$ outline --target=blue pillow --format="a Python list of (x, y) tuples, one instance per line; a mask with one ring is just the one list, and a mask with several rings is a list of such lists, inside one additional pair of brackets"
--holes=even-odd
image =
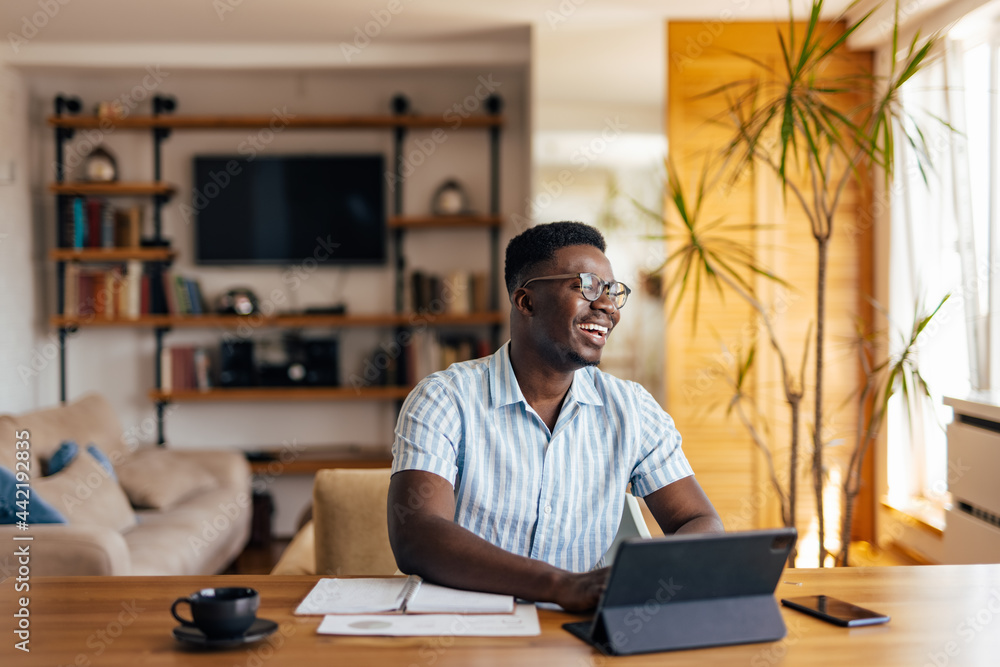
[[(23, 492), (20, 496), (15, 497), (17, 489), (17, 480), (15, 474), (7, 468), (0, 467), (0, 524), (13, 524), (24, 518), (16, 516), (18, 512), (25, 512), (17, 503), (18, 500), (25, 500)], [(40, 497), (29, 487), (27, 501), (27, 524), (64, 524), (68, 521), (59, 512)]]
[(111, 461), (106, 454), (105, 454), (93, 444), (89, 444), (87, 447), (87, 451), (92, 455), (105, 470), (111, 479), (118, 480)]
[(68, 441), (62, 443), (53, 455), (49, 458), (47, 471), (47, 475), (54, 475), (63, 469), (71, 463), (77, 455), (79, 450), (78, 444), (72, 441)]
[[(72, 441), (68, 441), (63, 443), (50, 458), (48, 462), (47, 475), (54, 475), (62, 470), (67, 466), (74, 461), (79, 451), (78, 445)], [(88, 444), (86, 450), (101, 466), (106, 472), (110, 478), (117, 480), (112, 463), (108, 457), (93, 444)]]

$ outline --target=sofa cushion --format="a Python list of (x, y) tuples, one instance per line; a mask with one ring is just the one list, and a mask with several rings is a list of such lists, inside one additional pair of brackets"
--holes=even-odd
[(34, 479), (32, 489), (53, 506), (73, 525), (95, 525), (107, 527), (122, 533), (136, 524), (136, 517), (123, 490), (91, 454), (84, 452), (79, 455), (65, 468), (55, 475)]
[(247, 493), (234, 494), (231, 489), (219, 488), (194, 495), (168, 511), (139, 510), (140, 524), (124, 536), (132, 556), (133, 576), (213, 574), (220, 572), (241, 552), (249, 537), (252, 504)]
[[(0, 466), (0, 524), (13, 524), (20, 520), (30, 525), (56, 523), (65, 524), (68, 520), (30, 488), (22, 489), (25, 493), (18, 495), (17, 479), (15, 473)], [(25, 507), (17, 503), (24, 500), (28, 501)]]
[(192, 462), (191, 458), (180, 456), (175, 452), (159, 448), (151, 448), (137, 451), (124, 463), (119, 465), (117, 469), (118, 480), (134, 507), (150, 509), (168, 510), (195, 494), (212, 488), (216, 485), (213, 476)]

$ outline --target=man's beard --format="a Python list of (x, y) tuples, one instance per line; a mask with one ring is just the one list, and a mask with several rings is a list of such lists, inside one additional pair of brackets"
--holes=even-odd
[(569, 360), (583, 367), (592, 366), (596, 367), (600, 365), (600, 360), (592, 361), (583, 358), (580, 354), (573, 350), (569, 350)]

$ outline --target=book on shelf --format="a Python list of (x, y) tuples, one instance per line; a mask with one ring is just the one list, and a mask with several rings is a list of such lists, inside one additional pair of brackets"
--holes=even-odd
[(105, 198), (75, 196), (63, 196), (60, 207), (59, 242), (60, 247), (82, 248), (138, 248), (141, 244), (143, 209), (140, 205), (126, 208), (114, 208)]
[(489, 286), (489, 276), (484, 272), (476, 272), (471, 274), (470, 285), (470, 304), (472, 312), (485, 312), (490, 309)]
[(128, 314), (126, 310), (127, 304), (123, 303), (122, 291), (127, 291), (127, 283), (125, 279), (125, 270), (119, 265), (104, 267), (88, 265), (82, 266), (76, 263), (69, 263), (64, 273), (64, 295), (63, 314), (67, 316), (94, 316), (104, 319), (111, 319)]
[(143, 309), (143, 313), (162, 314), (169, 314), (165, 287), (166, 283), (164, 277), (166, 272), (159, 264), (145, 264), (143, 283), (143, 298), (146, 305)]
[(193, 279), (184, 279), (184, 286), (187, 292), (187, 297), (190, 307), (192, 315), (201, 315), (205, 312), (201, 290), (199, 282)]
[(424, 328), (414, 330), (405, 349), (405, 374), (399, 383), (412, 385), (434, 372), (447, 369), (451, 364), (488, 356), (492, 352), (489, 341), (483, 337), (467, 334), (445, 334)]
[(487, 311), (489, 306), (488, 295), (488, 276), (482, 272), (454, 271), (445, 276), (415, 270), (411, 275), (409, 283), (410, 303), (414, 312), (427, 313), (467, 314)]
[(115, 210), (104, 202), (99, 211), (100, 219), (100, 231), (101, 247), (106, 248), (114, 248), (116, 243)]
[(454, 271), (443, 280), (443, 297), (445, 312), (453, 314), (468, 314), (472, 312), (471, 295), (471, 274), (466, 271)]
[(160, 366), (161, 390), (168, 393), (176, 391), (193, 390), (206, 391), (212, 387), (211, 358), (207, 348), (196, 346), (169, 346), (161, 349)]
[(141, 315), (165, 313), (163, 296), (153, 291), (161, 288), (160, 269), (153, 265), (145, 265), (141, 260), (129, 260), (124, 262), (84, 264), (67, 262), (63, 278), (63, 315), (72, 317), (83, 316), (97, 316), (104, 319), (138, 319)]
[(114, 225), (114, 231), (116, 243), (119, 247), (139, 247), (141, 243), (142, 217), (143, 209), (138, 206), (134, 206), (127, 209), (115, 209), (113, 213)]
[(160, 352), (159, 364), (160, 372), (160, 389), (165, 392), (170, 394), (174, 389), (172, 379), (172, 350), (168, 347), (163, 347)]
[(80, 294), (79, 288), (80, 284), (80, 278), (79, 274), (80, 264), (73, 262), (66, 264), (63, 276), (64, 283), (63, 290), (63, 305), (62, 314), (68, 316), (75, 316), (79, 315)]
[(209, 309), (204, 299), (199, 282), (195, 279), (187, 278), (167, 270), (162, 272), (157, 282), (162, 283), (163, 307), (165, 312), (172, 315), (199, 315), (208, 313)]
[(137, 260), (129, 260), (126, 264), (126, 270), (128, 290), (128, 297), (126, 311), (130, 316), (136, 317), (145, 313), (149, 313), (147, 299), (147, 308), (143, 311), (143, 301), (142, 294), (145, 275), (143, 263)]
[(381, 578), (320, 579), (295, 610), (295, 615), (364, 614), (513, 614), (515, 607), (513, 596), (454, 589), (425, 582), (417, 575), (405, 577)]
[(87, 228), (85, 222), (85, 212), (84, 199), (80, 197), (72, 199), (72, 205), (71, 209), (72, 213), (73, 247), (78, 249), (86, 247), (87, 235)]
[(104, 247), (102, 236), (102, 208), (106, 203), (102, 200), (89, 197), (86, 201), (87, 235), (87, 247), (91, 248)]
[(173, 275), (174, 283), (173, 287), (175, 295), (175, 303), (177, 304), (178, 314), (185, 315), (191, 315), (193, 312), (189, 290), (187, 288), (187, 280), (183, 277), (179, 275)]
[(58, 198), (58, 207), (57, 214), (59, 218), (58, 238), (57, 241), (59, 247), (66, 248), (71, 248), (76, 247), (74, 216), (75, 199), (71, 197), (62, 196)]

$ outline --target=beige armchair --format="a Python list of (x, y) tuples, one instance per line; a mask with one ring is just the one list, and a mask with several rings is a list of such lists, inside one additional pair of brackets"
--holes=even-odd
[(313, 518), (301, 528), (270, 573), (279, 574), (361, 575), (371, 576), (392, 575), (398, 572), (389, 542), (386, 509), (391, 470), (386, 469), (327, 469), (316, 472), (313, 490)]

